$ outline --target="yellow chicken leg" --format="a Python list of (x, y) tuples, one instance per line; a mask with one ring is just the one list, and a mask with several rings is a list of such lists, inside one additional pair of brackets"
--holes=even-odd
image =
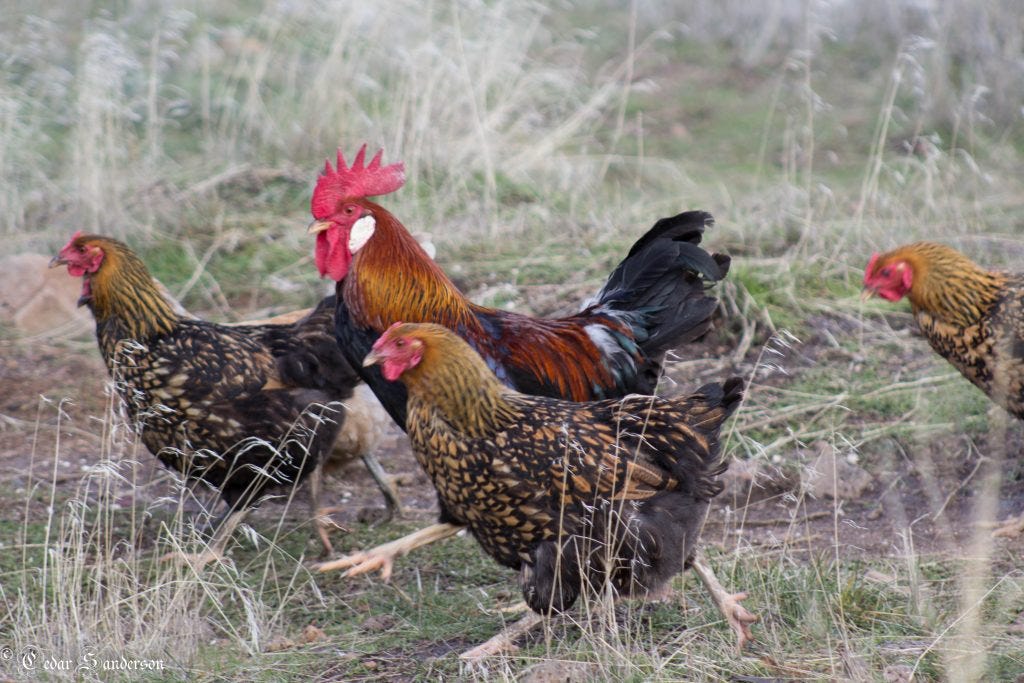
[(320, 573), (347, 569), (345, 576), (354, 576), (373, 571), (379, 570), (383, 581), (388, 581), (392, 573), (394, 560), (417, 548), (454, 535), (463, 529), (463, 526), (444, 523), (438, 523), (419, 530), (396, 540), (378, 546), (370, 550), (357, 552), (335, 560), (314, 565)]
[(499, 633), (481, 644), (461, 654), (460, 659), (467, 661), (478, 661), (489, 656), (513, 653), (519, 649), (514, 641), (531, 631), (542, 623), (543, 617), (539, 614), (531, 611), (518, 621), (508, 626)]
[(325, 507), (321, 505), (321, 499), (323, 480), (323, 464), (321, 461), (309, 475), (309, 498), (313, 516), (314, 525), (322, 546), (320, 559), (324, 559), (333, 554), (333, 546), (329, 537), (330, 531), (339, 530), (348, 532), (349, 530), (331, 519), (330, 515), (341, 510), (341, 507)]
[(184, 553), (180, 551), (173, 551), (160, 557), (161, 562), (173, 560), (188, 564), (197, 571), (201, 570), (208, 564), (215, 561), (222, 561), (224, 557), (224, 550), (228, 541), (237, 527), (247, 516), (249, 508), (232, 511), (218, 528), (210, 542), (204, 550), (198, 553)]
[(757, 621), (758, 617), (745, 609), (739, 602), (747, 597), (747, 593), (740, 593), (732, 594), (726, 591), (717, 578), (710, 566), (705, 563), (703, 557), (698, 553), (692, 563), (691, 567), (709, 592), (716, 605), (736, 635), (737, 639), (737, 651), (741, 651), (746, 643), (754, 640), (750, 625)]
[(1015, 538), (1024, 532), (1024, 513), (1022, 515), (1009, 519), (1002, 523), (993, 531), (992, 536), (996, 537)]

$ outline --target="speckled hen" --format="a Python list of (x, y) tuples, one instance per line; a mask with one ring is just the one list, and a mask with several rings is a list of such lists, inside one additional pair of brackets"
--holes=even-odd
[(125, 244), (107, 237), (76, 233), (50, 264), (67, 266), (70, 275), (83, 277), (79, 305), (87, 305), (94, 315), (100, 351), (133, 423), (137, 425), (143, 443), (164, 465), (216, 487), (229, 509), (220, 519), (224, 522), (210, 549), (197, 558), (202, 564), (218, 556), (228, 536), (246, 512), (272, 488), (291, 485), (310, 473), (334, 440), (344, 416), (341, 401), (350, 396), (359, 379), (338, 348), (331, 330), (335, 303), (332, 296), (324, 300), (304, 319), (289, 325), (224, 326), (176, 314), (159, 291), (144, 264)]
[[(877, 295), (889, 301), (898, 301), (907, 296), (920, 330), (933, 349), (994, 401), (1015, 417), (1024, 419), (1024, 276), (985, 269), (952, 247), (932, 242), (918, 242), (881, 254), (873, 254), (866, 268), (864, 278), (864, 296)], [(1024, 515), (1010, 520), (994, 533), (1000, 536), (1018, 536), (1024, 529)]]
[(561, 611), (571, 606), (583, 590), (603, 594), (609, 585), (618, 595), (657, 592), (669, 578), (691, 564), (709, 501), (723, 489), (717, 478), (727, 467), (718, 442), (722, 425), (741, 402), (743, 385), (739, 378), (705, 386), (692, 395), (669, 399), (640, 395), (582, 403), (522, 394), (502, 384), (479, 355), (457, 335), (441, 325), (396, 323), (377, 340), (364, 365), (380, 365), (385, 380), (402, 382), (408, 391), (406, 427), (417, 459), (430, 476), (443, 506), (457, 522), (466, 526), (489, 555), (503, 565), (519, 570), (524, 599), (535, 612)]

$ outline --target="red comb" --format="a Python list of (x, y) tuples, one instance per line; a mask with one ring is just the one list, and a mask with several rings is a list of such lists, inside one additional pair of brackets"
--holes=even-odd
[(311, 202), (311, 212), (316, 219), (322, 220), (327, 218), (338, 209), (339, 202), (344, 199), (353, 199), (388, 194), (402, 187), (405, 181), (404, 166), (401, 162), (385, 166), (381, 165), (383, 150), (379, 150), (368, 165), (364, 165), (367, 144), (364, 144), (359, 150), (351, 167), (348, 166), (340, 149), (337, 153), (337, 168), (333, 170), (329, 160), (316, 183)]

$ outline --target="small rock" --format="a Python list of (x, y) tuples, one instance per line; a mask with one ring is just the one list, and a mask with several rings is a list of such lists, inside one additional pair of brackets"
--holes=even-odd
[(391, 628), (395, 625), (396, 621), (395, 617), (390, 614), (377, 614), (369, 617), (362, 622), (362, 628), (367, 631), (372, 632), (379, 632), (387, 630)]
[(804, 488), (814, 496), (819, 498), (826, 497), (850, 500), (856, 500), (873, 484), (872, 475), (858, 465), (852, 464), (838, 455), (832, 446), (824, 442), (818, 442), (816, 446), (817, 455), (814, 461), (802, 474)]
[(554, 661), (543, 662), (528, 668), (520, 679), (520, 683), (582, 683), (586, 681), (599, 680), (596, 666), (590, 663), (553, 660)]
[(91, 327), (91, 316), (87, 309), (76, 307), (82, 286), (80, 278), (70, 277), (65, 268), (48, 268), (50, 258), (40, 254), (22, 253), (0, 259), (0, 322), (10, 325), (23, 334), (29, 335), (80, 330)]
[(413, 485), (417, 478), (414, 473), (405, 472), (392, 475), (392, 480), (396, 486), (403, 487), (408, 487)]
[(370, 525), (379, 523), (384, 519), (387, 513), (386, 509), (379, 507), (374, 507), (366, 506), (359, 509), (356, 515), (357, 522)]
[(771, 466), (763, 461), (734, 459), (730, 463), (728, 468), (719, 479), (725, 485), (720, 499), (732, 498), (755, 501), (781, 492), (795, 490), (800, 484), (794, 477), (787, 477), (782, 470)]

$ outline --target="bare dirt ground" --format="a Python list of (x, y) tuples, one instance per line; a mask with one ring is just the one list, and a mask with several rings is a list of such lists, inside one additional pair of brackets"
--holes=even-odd
[[(977, 530), (971, 522), (978, 489), (991, 460), (982, 441), (966, 446), (958, 435), (945, 435), (930, 441), (931, 456), (923, 461), (893, 438), (873, 449), (875, 456), (860, 463), (873, 476), (870, 485), (853, 499), (815, 498), (802, 492), (798, 467), (761, 467), (752, 487), (747, 464), (735, 462), (726, 492), (716, 500), (705, 533), (705, 542), (729, 551), (739, 547), (752, 551), (827, 554), (852, 559), (904, 556), (909, 550), (936, 558), (960, 557)], [(96, 349), (84, 337), (75, 342), (0, 340), (0, 489), (17, 494), (15, 504), (34, 518), (46, 518), (50, 482), (55, 481), (58, 493), (72, 494), (85, 472), (103, 457), (103, 430), (110, 403), (106, 372)], [(432, 520), (436, 508), (432, 488), (413, 458), (403, 433), (393, 427), (378, 455), (385, 468), (398, 479), (403, 500), (412, 519)], [(379, 492), (361, 463), (354, 462), (328, 483), (325, 499), (344, 505), (335, 518), (346, 527), (374, 519), (383, 505)], [(719, 362), (734, 346), (713, 336), (692, 350), (705, 361), (681, 363), (672, 373), (681, 388), (732, 372), (750, 375), (756, 350), (734, 368)], [(1023, 429), (1014, 424), (1009, 428), (997, 519), (1024, 513)], [(833, 363), (841, 352), (827, 343), (830, 327), (841, 323), (824, 320), (820, 332), (807, 339), (787, 362), (789, 374), (769, 375), (758, 380), (767, 384), (789, 382), (806, 365), (826, 359)], [(149, 453), (141, 452), (134, 488), (125, 483), (123, 497), (149, 504), (170, 492), (170, 476)], [(995, 562), (1012, 563), (1024, 550), (1024, 537), (995, 541)], [(250, 520), (255, 525), (278, 517), (281, 507), (268, 502)], [(814, 444), (794, 445), (787, 456), (803, 462), (814, 458)], [(299, 523), (308, 509), (302, 501), (287, 513)], [(34, 485), (33, 501), (23, 509), (25, 490)], [(894, 372), (906, 359), (893, 357)]]

